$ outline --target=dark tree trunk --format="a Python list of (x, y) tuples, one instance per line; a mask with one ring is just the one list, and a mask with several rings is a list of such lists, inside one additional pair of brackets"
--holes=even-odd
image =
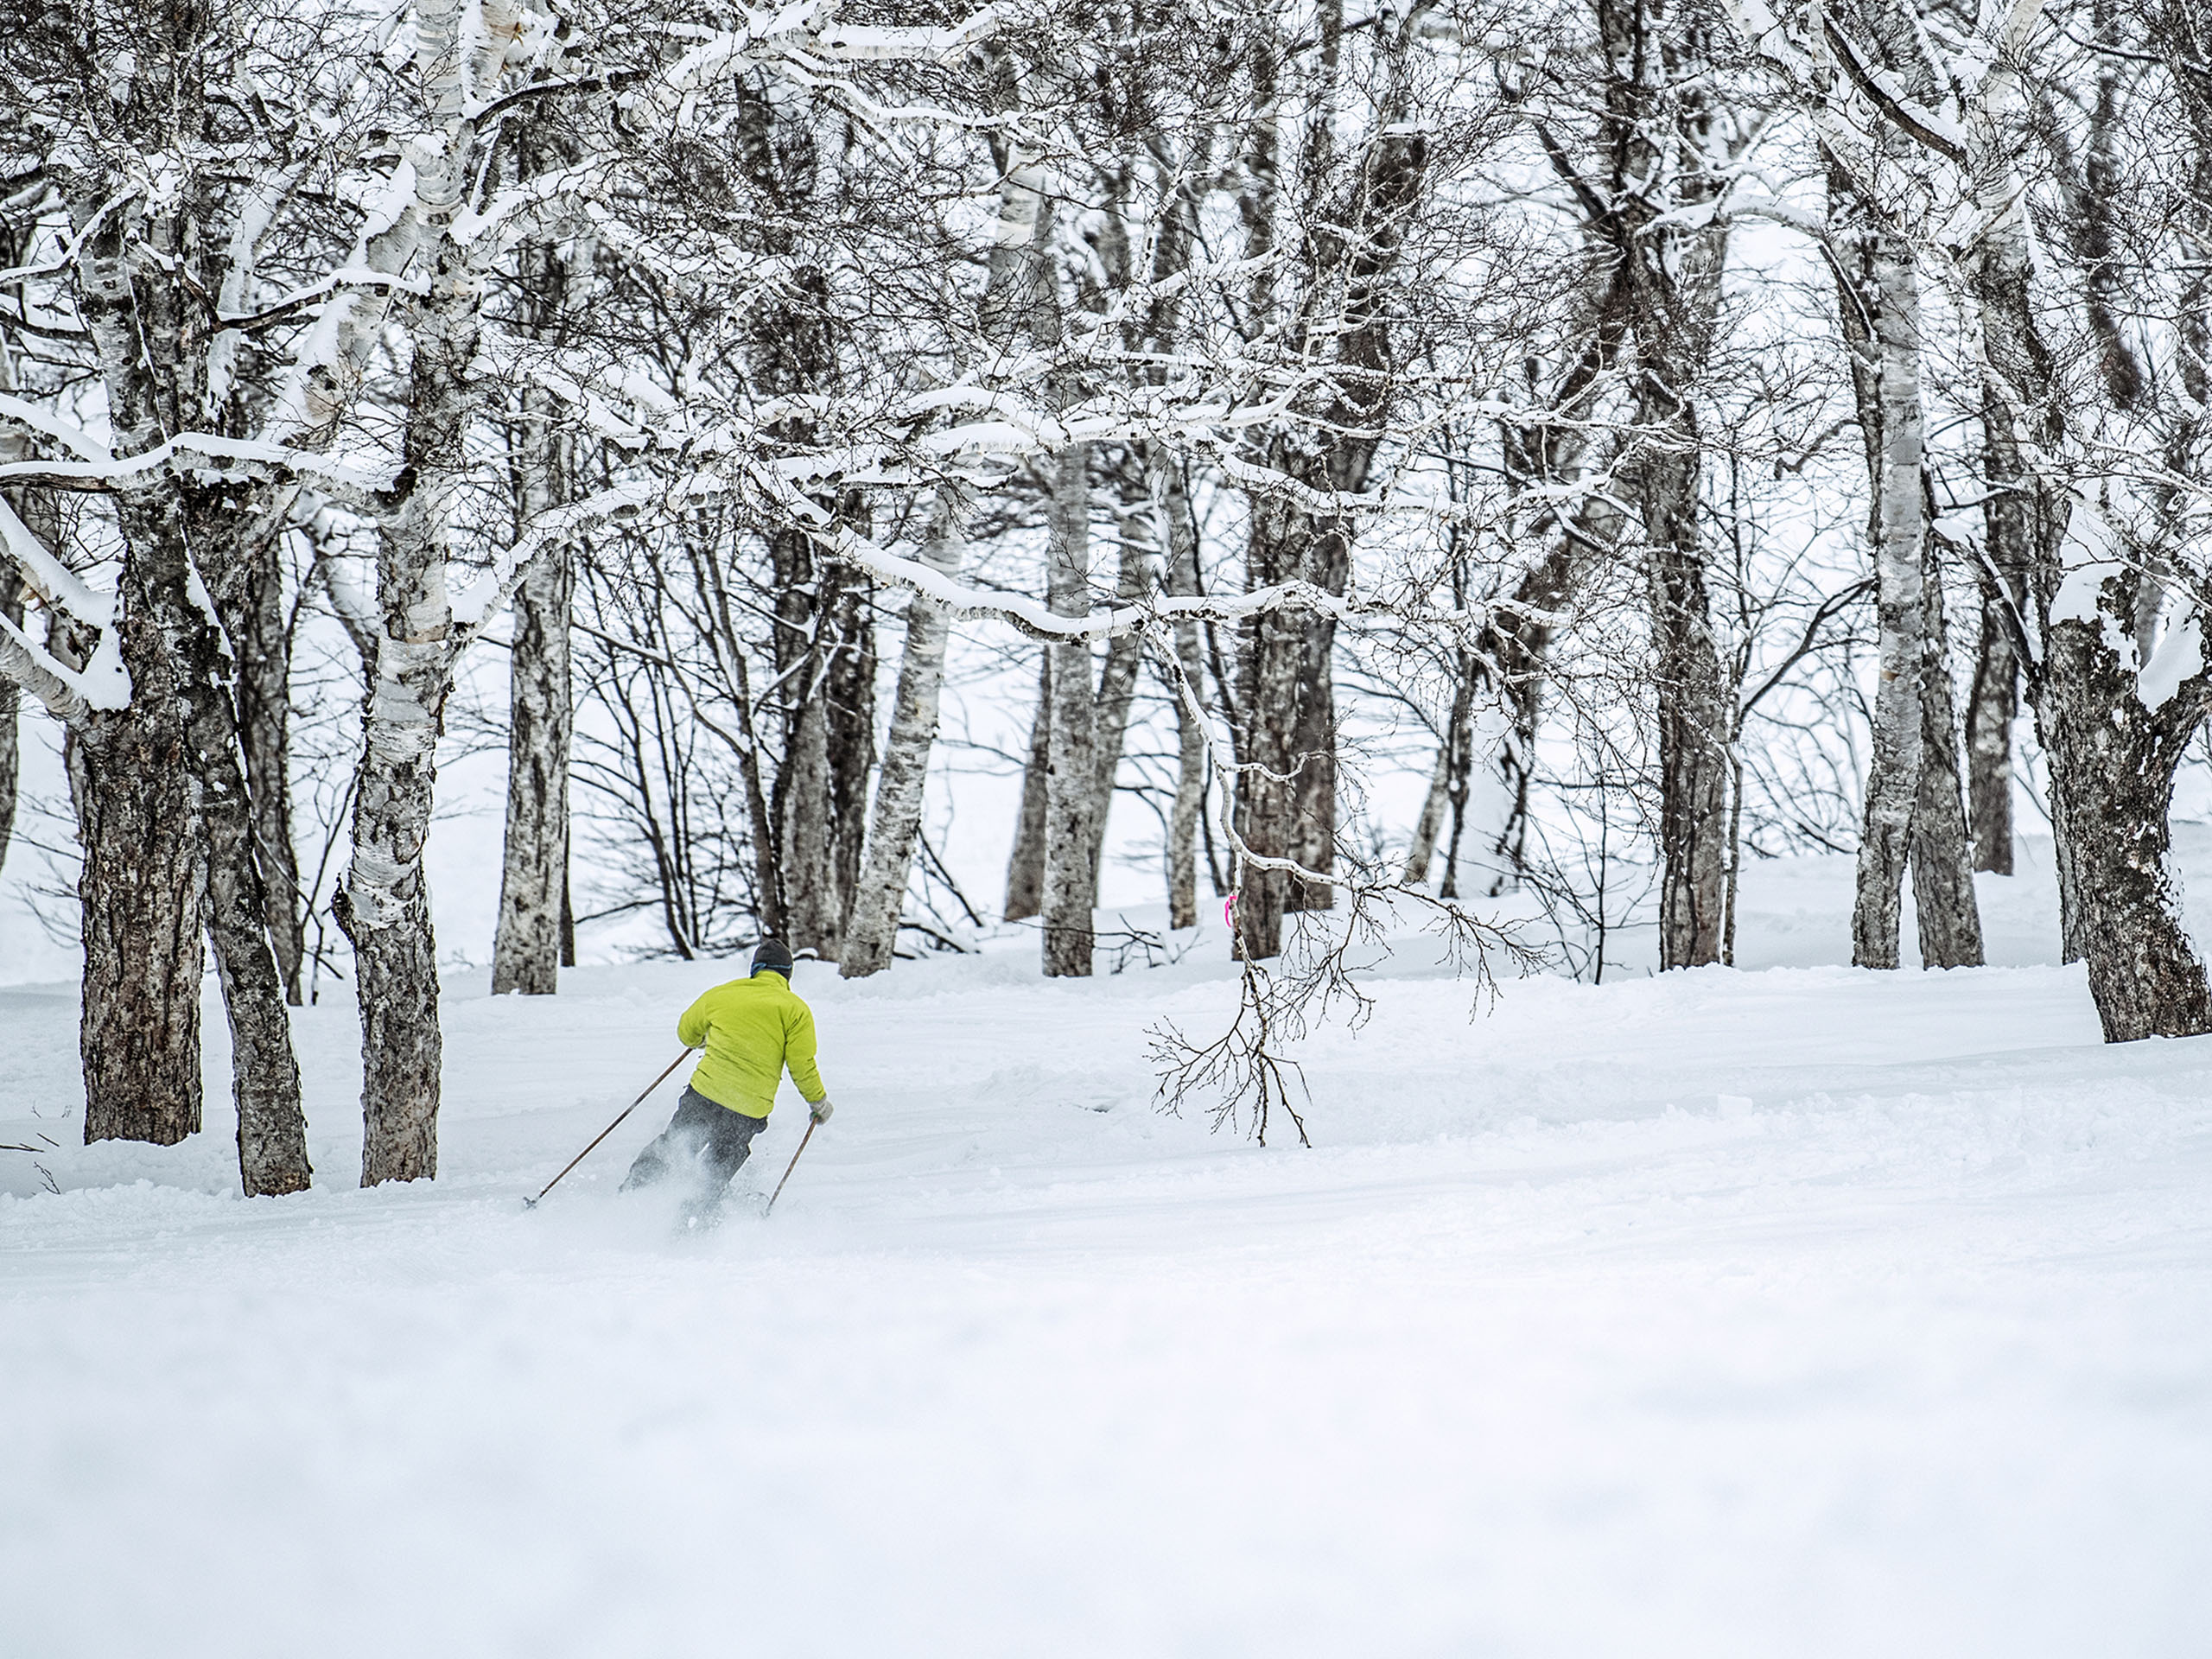
[(851, 572), (819, 558), (810, 537), (788, 530), (772, 538), (777, 572), (779, 698), (784, 742), (772, 796), (778, 841), (777, 865), (786, 942), (795, 950), (836, 960), (858, 870), (867, 813), (866, 778), (874, 759), (874, 647), (865, 595)]
[[(2130, 1041), (2154, 1035), (2184, 1036), (2212, 1032), (2212, 1001), (2205, 970), (2183, 920), (2171, 874), (2170, 814), (2175, 772), (2185, 746), (2171, 726), (2145, 710), (2130, 670), (2113, 650), (2100, 619), (2068, 619), (2049, 627), (2036, 705), (2039, 737), (2048, 755), (2054, 804), (2063, 801), (2062, 827), (2071, 855), (2090, 986), (2107, 1042)], [(2200, 706), (2206, 697), (2203, 675), (2176, 697)]]
[(1041, 653), (1038, 702), (1033, 717), (1028, 756), (1025, 768), (1014, 840), (1009, 861), (1004, 919), (1010, 923), (1038, 917), (1042, 907), (1051, 717), (1052, 650), (1047, 645)]
[[(493, 994), (553, 995), (558, 990), (569, 846), (569, 773), (574, 722), (570, 628), (575, 583), (574, 550), (563, 541), (543, 550), (513, 595), (511, 610), (509, 766), (501, 880), (492, 978)], [(569, 496), (577, 460), (571, 442), (556, 429), (562, 411), (550, 395), (526, 388), (518, 404), (518, 425), (509, 448), (517, 536)], [(524, 329), (532, 339), (558, 344), (590, 255), (575, 271), (563, 251), (540, 243), (522, 254)], [(550, 136), (534, 123), (525, 130), (524, 143)]]
[(550, 995), (557, 992), (568, 876), (569, 757), (574, 720), (569, 626), (574, 578), (571, 552), (564, 543), (540, 552), (513, 600), (508, 778), (503, 868), (492, 985), (493, 994)]
[(837, 935), (840, 944), (861, 877), (868, 819), (868, 782), (875, 766), (875, 696), (878, 666), (870, 590), (854, 573), (844, 572), (830, 618), (836, 646), (824, 673), (831, 830), (829, 848), (829, 868), (838, 896)]
[[(257, 497), (187, 475), (138, 473), (113, 498), (124, 550), (118, 588), (123, 654), (133, 683), (128, 709), (88, 721), (79, 754), (86, 981), (84, 1030), (88, 1139), (124, 1135), (168, 1142), (199, 1127), (198, 1007), (203, 925), (213, 944), (232, 1031), (242, 1187), (250, 1195), (299, 1191), (309, 1180), (298, 1077), (268, 920), (251, 796), (240, 756), (239, 688), (218, 625), (191, 590), (196, 575), (209, 594), (243, 588)], [(187, 283), (200, 218), (194, 204), (173, 205), (143, 222), (112, 214), (86, 232), (78, 267), (77, 309), (99, 358), (109, 419), (118, 454), (143, 454), (205, 405), (206, 305)]]
[[(179, 569), (165, 597), (173, 651), (183, 671), (184, 719), (194, 769), (200, 822), (206, 842), (206, 922), (221, 983), (231, 1033), (238, 1147), (243, 1189), (248, 1197), (302, 1192), (310, 1182), (300, 1077), (290, 1041), (284, 986), (270, 925), (270, 903), (257, 844), (257, 806), (238, 759), (240, 748), (231, 666), (216, 627), (191, 604)], [(196, 539), (204, 560), (218, 543), (205, 532)]]
[(130, 708), (94, 716), (73, 747), (82, 864), (79, 879), (84, 958), (80, 1049), (86, 1091), (85, 1141), (125, 1139), (174, 1145), (202, 1126), (199, 995), (205, 962), (201, 860), (175, 676), (145, 594), (126, 569), (120, 626), (124, 661), (134, 681)]
[[(867, 590), (855, 572), (823, 559), (809, 534), (788, 526), (771, 536), (777, 620), (772, 648), (779, 677), (771, 701), (779, 717), (781, 747), (771, 793), (776, 845), (776, 903), (786, 943), (797, 952), (837, 961), (860, 874), (868, 816), (867, 779), (874, 760), (875, 657)], [(824, 397), (836, 382), (839, 361), (826, 280), (818, 270), (800, 268), (782, 285), (783, 298), (759, 311), (748, 346), (748, 370), (758, 395), (796, 400)], [(753, 185), (794, 219), (808, 212), (822, 186), (816, 134), (804, 120), (791, 118), (766, 97), (747, 97), (735, 130), (737, 158)], [(766, 216), (747, 233), (763, 254), (786, 261), (802, 256), (786, 222)], [(788, 423), (783, 433), (792, 442), (808, 442), (812, 429), (801, 419)]]
[(1662, 887), (1659, 926), (1662, 969), (1709, 964), (1720, 960), (1724, 934), (1728, 731), (1727, 688), (1712, 635), (1703, 552), (1696, 531), (1696, 478), (1693, 452), (1671, 450), (1646, 458), (1641, 468), (1656, 662), (1661, 802)]
[[(2012, 729), (2019, 708), (2020, 660), (2015, 629), (2024, 626), (2027, 612), (2026, 577), (2032, 558), (2030, 505), (2017, 493), (1993, 490), (1983, 507), (1986, 568), (1977, 572), (1981, 594), (1976, 657), (1966, 715), (1969, 811), (1975, 870), (2007, 875), (2013, 874)], [(1990, 406), (1984, 409), (1984, 454), (1988, 478), (2018, 477), (2018, 467), (2007, 457), (2002, 409)]]
[[(1242, 624), (1239, 655), (1243, 667), (1238, 692), (1243, 723), (1236, 804), (1236, 825), (1249, 856), (1238, 859), (1234, 910), (1236, 954), (1248, 960), (1263, 960), (1281, 954), (1284, 917), (1291, 904), (1291, 875), (1275, 862), (1293, 861), (1300, 849), (1297, 821), (1300, 766), (1311, 759), (1300, 750), (1301, 690), (1309, 642), (1302, 618), (1283, 612), (1264, 611)], [(1248, 585), (1255, 588), (1273, 585), (1295, 575), (1309, 527), (1306, 515), (1283, 501), (1260, 496), (1253, 499), (1247, 558)]]
[(206, 578), (235, 664), (237, 730), (251, 817), (251, 844), (264, 896), (264, 918), (286, 1002), (301, 1005), (304, 927), (296, 854), (291, 837), (289, 733), (291, 643), (288, 624), (280, 522), (271, 514), (241, 537), (235, 556)]
[(2012, 766), (2012, 725), (2018, 712), (2018, 654), (1997, 601), (1985, 597), (1980, 608), (1979, 640), (1967, 716), (1969, 813), (1975, 870), (2009, 876), (2014, 872)]
[[(1338, 820), (1337, 728), (1333, 668), (1337, 624), (1333, 618), (1313, 615), (1301, 618), (1303, 641), (1295, 744), (1303, 762), (1294, 790), (1294, 855), (1302, 868), (1323, 875), (1334, 874)], [(1350, 577), (1351, 549), (1348, 526), (1337, 524), (1322, 531), (1315, 544), (1313, 580), (1333, 595), (1344, 594)], [(1291, 912), (1332, 908), (1336, 888), (1330, 883), (1294, 876), (1285, 893), (1285, 906)]]
[[(199, 493), (172, 488), (122, 497), (118, 505), (133, 560), (143, 565), (178, 671), (206, 858), (205, 922), (220, 981), (231, 1035), (241, 1185), (248, 1197), (305, 1191), (311, 1180), (299, 1073), (284, 1006), (299, 1004), (303, 924), (296, 901), (296, 863), (290, 836), (289, 788), (289, 646), (276, 512), (248, 515), (238, 502), (204, 502), (188, 529), (183, 519)], [(191, 600), (185, 572), (188, 549), (219, 620), (219, 630)]]
[(1940, 575), (1930, 556), (1923, 588), (1923, 656), (1921, 702), (1923, 729), (1919, 791), (1913, 821), (1910, 862), (1918, 938), (1923, 968), (1982, 966), (1984, 950), (1972, 876), (1954, 693), (1948, 664), (1948, 635)]
[[(1309, 489), (1345, 496), (1364, 493), (1398, 389), (1392, 322), (1400, 312), (1403, 237), (1424, 201), (1429, 138), (1405, 118), (1410, 107), (1414, 17), (1406, 14), (1378, 41), (1371, 140), (1344, 169), (1359, 182), (1344, 200), (1334, 200), (1335, 134), (1326, 124), (1308, 127), (1300, 167), (1300, 310), (1292, 327), (1305, 332), (1304, 349), (1342, 370), (1303, 422), (1280, 429), (1265, 447), (1268, 467)], [(1286, 912), (1327, 906), (1334, 884), (1306, 880), (1294, 868), (1325, 874), (1334, 870), (1338, 787), (1333, 677), (1334, 622), (1318, 614), (1262, 610), (1240, 629), (1238, 779), (1235, 819), (1249, 855), (1237, 861), (1233, 954), (1255, 961), (1279, 955)], [(1247, 551), (1248, 589), (1300, 579), (1341, 596), (1349, 581), (1353, 523), (1344, 517), (1319, 518), (1283, 493), (1252, 491)], [(1281, 192), (1277, 123), (1255, 122), (1243, 201), (1247, 254), (1261, 258), (1274, 251), (1274, 224)], [(1324, 9), (1319, 65), (1325, 78), (1338, 73), (1344, 26), (1341, 12)], [(1254, 100), (1264, 111), (1276, 96), (1272, 55), (1255, 60)], [(1274, 277), (1256, 280), (1255, 299), (1270, 299)]]
[[(19, 743), (21, 693), (14, 681), (0, 677), (0, 872), (4, 869), (17, 807), (20, 770)], [(0, 563), (0, 615), (19, 627), (26, 616), (20, 579), (11, 566)]]
[[(0, 674), (0, 870), (4, 870), (16, 815), (20, 779), (20, 736), (21, 690), (14, 680)], [(58, 548), (60, 537), (49, 493), (37, 490), (12, 490), (1, 496), (27, 528), (48, 550)], [(25, 588), (21, 575), (10, 561), (0, 556), (0, 616), (19, 630), (26, 617)], [(11, 268), (27, 263), (28, 228), (0, 224), (0, 261)], [(16, 462), (31, 458), (35, 449), (26, 435), (12, 431), (0, 434), (0, 461)], [(13, 353), (0, 350), (0, 392), (13, 393), (19, 390)]]
[[(2037, 327), (2028, 231), (2016, 202), (1996, 203), (1971, 270), (1988, 366), (1984, 397), (1993, 486), (2014, 491), (2022, 505), (2031, 573), (2028, 587), (2043, 648), (2028, 685), (2040, 741), (2049, 759), (2050, 807), (2057, 840), (2063, 949), (2069, 960), (2086, 957), (2090, 987), (2107, 1041), (2212, 1032), (2212, 1003), (2204, 968), (2181, 920), (2171, 868), (2170, 811), (2175, 770), (2212, 702), (2212, 674), (2202, 670), (2174, 687), (2155, 709), (2145, 705), (2136, 671), (2113, 647), (2138, 614), (2139, 574), (2123, 566), (2097, 585), (2093, 604), (2080, 591), (2094, 572), (2069, 569), (2069, 518), (2095, 509), (2069, 497), (2054, 465), (2067, 444), (2055, 359)], [(2198, 122), (2204, 153), (2212, 155), (2212, 109)], [(1992, 156), (1976, 172), (2004, 176)], [(2202, 628), (2193, 614), (2179, 625)]]
[(1702, 441), (1695, 400), (1709, 365), (1727, 245), (1726, 226), (1654, 223), (1662, 208), (1694, 209), (1713, 201), (1723, 186), (1713, 165), (1725, 140), (1713, 119), (1708, 88), (1713, 19), (1656, 0), (1600, 8), (1600, 30), (1607, 60), (1605, 149), (1614, 159), (1610, 208), (1598, 226), (1618, 249), (1618, 292), (1637, 364), (1636, 395), (1640, 436), (1633, 469), (1644, 544), (1656, 662), (1661, 810), (1660, 958), (1662, 969), (1719, 962), (1725, 938), (1731, 692), (1713, 638), (1705, 549), (1700, 529)]
[[(568, 888), (571, 834), (569, 807), (575, 704), (570, 655), (576, 550), (563, 540), (543, 549), (512, 598), (509, 764), (501, 884), (493, 966), (493, 994), (556, 995), (561, 967), (573, 965), (574, 943)], [(538, 387), (524, 386), (512, 409), (517, 423), (509, 447), (512, 493), (518, 539), (545, 513), (574, 498), (588, 452), (563, 427), (560, 400)], [(518, 331), (554, 349), (570, 343), (575, 316), (591, 290), (597, 242), (588, 235), (560, 243), (537, 241), (518, 251)], [(518, 112), (513, 130), (518, 169), (532, 176), (574, 161), (574, 140), (562, 118), (541, 105), (536, 112)]]

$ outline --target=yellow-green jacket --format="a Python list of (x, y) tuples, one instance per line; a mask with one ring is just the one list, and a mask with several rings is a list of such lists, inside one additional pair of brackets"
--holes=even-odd
[(692, 1075), (690, 1086), (709, 1100), (747, 1116), (766, 1118), (772, 1110), (781, 1075), (786, 1066), (800, 1093), (811, 1104), (827, 1094), (816, 1067), (817, 1036), (811, 1012), (779, 973), (765, 969), (750, 978), (719, 985), (701, 996), (678, 1020), (678, 1039), (690, 1047), (703, 1046), (706, 1053)]

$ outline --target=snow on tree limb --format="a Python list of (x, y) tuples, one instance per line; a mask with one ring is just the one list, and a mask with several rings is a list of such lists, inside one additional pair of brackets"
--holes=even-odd
[(308, 480), (359, 502), (389, 487), (390, 480), (312, 452), (262, 441), (231, 438), (214, 434), (188, 431), (177, 434), (157, 445), (130, 455), (80, 461), (32, 461), (0, 464), (0, 485), (29, 486), (99, 493), (151, 474), (198, 462), (200, 469), (221, 476), (283, 476)]
[(0, 543), (29, 586), (49, 608), (63, 613), (79, 623), (105, 630), (114, 620), (115, 595), (94, 591), (48, 550), (20, 519), (3, 497), (0, 495)]

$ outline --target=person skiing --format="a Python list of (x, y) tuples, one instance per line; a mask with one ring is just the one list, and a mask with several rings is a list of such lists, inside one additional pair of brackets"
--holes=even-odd
[(711, 988), (690, 1006), (677, 1020), (680, 1041), (705, 1050), (666, 1128), (638, 1154), (620, 1190), (652, 1185), (685, 1168), (697, 1168), (702, 1191), (693, 1203), (696, 1211), (710, 1211), (748, 1156), (752, 1143), (772, 1112), (780, 1079), (786, 1068), (818, 1124), (828, 1121), (833, 1109), (816, 1065), (817, 1036), (811, 1011), (790, 986), (794, 958), (779, 941), (763, 938), (753, 954), (750, 976)]

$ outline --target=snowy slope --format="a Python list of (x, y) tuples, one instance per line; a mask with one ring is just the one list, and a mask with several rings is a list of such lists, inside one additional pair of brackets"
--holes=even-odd
[[(2026, 965), (1932, 976), (1797, 964), (1608, 982), (1514, 982), (1483, 1017), (1414, 944), (1388, 965), (1375, 1021), (1306, 1045), (1314, 1149), (1255, 1146), (1153, 1111), (1143, 1033), (1163, 1015), (1210, 1029), (1233, 1000), (1217, 938), (1179, 965), (1077, 985), (1039, 983), (1029, 944), (849, 986), (803, 967), (840, 1114), (816, 1140), (775, 1217), (680, 1236), (664, 1205), (612, 1189), (671, 1100), (658, 1096), (534, 1215), (518, 1205), (674, 1053), (674, 1012), (724, 969), (665, 964), (580, 970), (556, 1000), (492, 999), (450, 984), (441, 1180), (360, 1193), (352, 1010), (329, 1002), (299, 1019), (321, 1187), (289, 1200), (238, 1199), (221, 1052), (209, 1056), (210, 1131), (179, 1149), (73, 1146), (73, 1000), (62, 990), (0, 990), (0, 1141), (54, 1136), (50, 1196), (22, 1154), (0, 1154), (0, 1654), (826, 1655), (2183, 1656), (2206, 1652), (2212, 1623), (2212, 1045), (2101, 1046), (2079, 971)], [(1821, 861), (1758, 872), (1745, 919), (1747, 962), (1834, 961), (1849, 870)], [(2031, 880), (1985, 893), (2000, 960), (2034, 961), (2049, 893)], [(740, 1184), (772, 1185), (802, 1126), (785, 1109)]]

